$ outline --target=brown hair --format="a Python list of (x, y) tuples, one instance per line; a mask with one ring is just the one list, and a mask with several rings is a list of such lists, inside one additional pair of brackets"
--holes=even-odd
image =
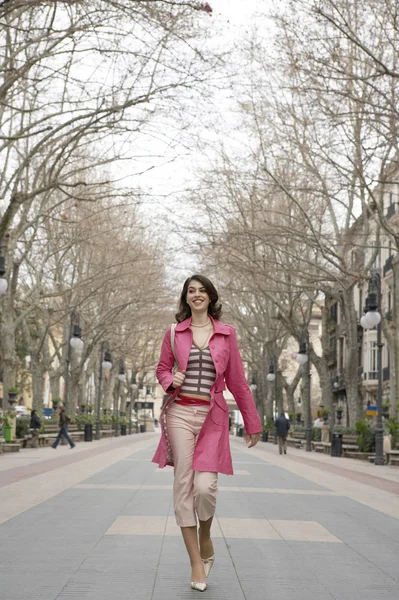
[(195, 274), (185, 280), (179, 300), (178, 311), (175, 316), (177, 322), (181, 322), (190, 317), (191, 317), (191, 310), (186, 300), (189, 284), (194, 280), (200, 282), (204, 287), (210, 299), (210, 303), (208, 307), (208, 312), (214, 319), (219, 320), (222, 313), (222, 305), (219, 301), (218, 293), (212, 282), (207, 277), (197, 274)]

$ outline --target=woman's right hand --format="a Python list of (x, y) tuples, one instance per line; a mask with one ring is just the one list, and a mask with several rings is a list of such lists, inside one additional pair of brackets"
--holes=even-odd
[(172, 386), (175, 389), (179, 387), (184, 383), (185, 377), (185, 372), (176, 372), (173, 377)]

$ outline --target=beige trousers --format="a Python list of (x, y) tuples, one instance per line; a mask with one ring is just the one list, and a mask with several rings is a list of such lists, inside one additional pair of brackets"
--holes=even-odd
[(282, 454), (283, 449), (286, 454), (287, 450), (287, 436), (278, 436), (279, 453)]
[(216, 506), (217, 484), (218, 473), (212, 472), (193, 471), (192, 464), (195, 446), (200, 431), (209, 410), (208, 406), (184, 406), (173, 403), (167, 410), (167, 420), (166, 424), (169, 441), (172, 449), (174, 461), (174, 484), (173, 489), (174, 509), (177, 525), (181, 527), (197, 526), (197, 514), (200, 521), (206, 521), (214, 515)]

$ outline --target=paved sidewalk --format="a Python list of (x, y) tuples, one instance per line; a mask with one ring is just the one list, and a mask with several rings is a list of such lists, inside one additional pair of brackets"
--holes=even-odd
[[(79, 444), (75, 452), (61, 446), (56, 453), (48, 449), (14, 458), (0, 457), (0, 565), (0, 597), (9, 600), (171, 600), (197, 598), (199, 593), (189, 589), (190, 569), (179, 531), (175, 524), (171, 499), (173, 473), (171, 467), (160, 471), (150, 460), (158, 439), (158, 434), (143, 434), (92, 444)], [(391, 600), (399, 597), (399, 470), (292, 450), (281, 457), (273, 444), (261, 444), (248, 451), (242, 439), (231, 438), (235, 471), (235, 477), (220, 476), (217, 517), (213, 531), (216, 560), (204, 598), (211, 600)]]

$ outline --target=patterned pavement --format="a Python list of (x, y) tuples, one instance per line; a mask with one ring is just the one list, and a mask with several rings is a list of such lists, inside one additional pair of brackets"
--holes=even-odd
[[(155, 433), (93, 444), (79, 444), (75, 453), (62, 446), (56, 455), (49, 449), (25, 451), (19, 458), (1, 455), (0, 478), (0, 597), (9, 600), (161, 600), (194, 599), (200, 594), (189, 588), (190, 569), (179, 531), (174, 520), (171, 499), (173, 476), (172, 469), (159, 470), (150, 462), (158, 437)], [(293, 450), (286, 456), (279, 456), (275, 446), (266, 443), (248, 451), (242, 439), (231, 438), (236, 473), (234, 477), (220, 476), (217, 515), (214, 528), (215, 563), (204, 598), (211, 600), (391, 600), (399, 596), (399, 469), (357, 464), (353, 461), (316, 456)]]

